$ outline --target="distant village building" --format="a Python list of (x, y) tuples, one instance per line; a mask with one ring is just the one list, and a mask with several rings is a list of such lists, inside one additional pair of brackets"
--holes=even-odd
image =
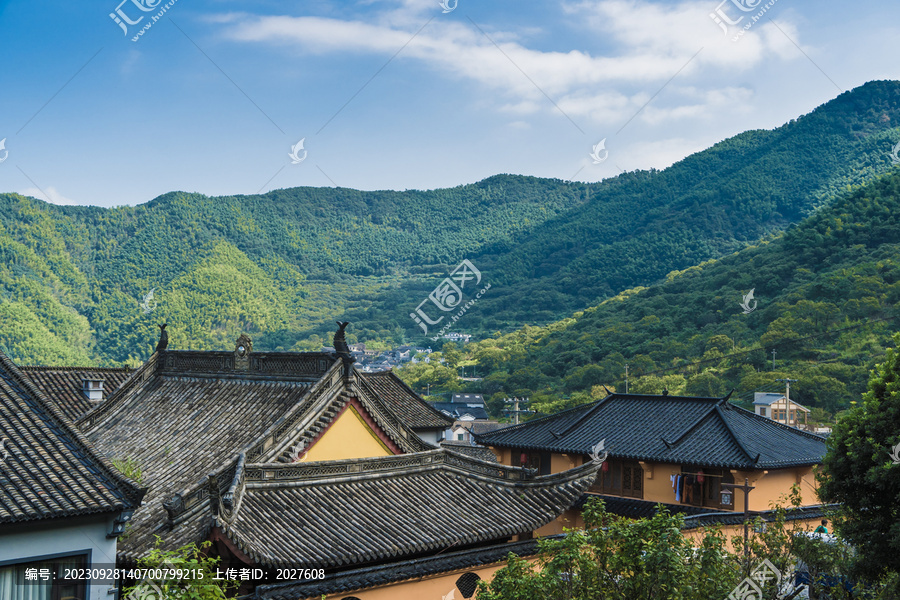
[(473, 336), (469, 334), (460, 333), (456, 332), (450, 332), (442, 336), (443, 338), (454, 342), (458, 342), (464, 344), (468, 343)]
[(484, 420), (457, 420), (453, 425), (449, 431), (447, 439), (452, 441), (476, 444), (476, 436), (483, 435), (496, 430), (509, 426), (508, 424), (503, 424), (496, 421)]
[(460, 394), (452, 394), (450, 402), (432, 402), (432, 406), (437, 410), (457, 421), (484, 421), (490, 418), (486, 410), (484, 400), (481, 394)]
[[(84, 407), (92, 400), (81, 395), (83, 372), (63, 369), (45, 370), (30, 369), (27, 376), (0, 352), (0, 535), (0, 599), (52, 600), (73, 599), (107, 600), (118, 582), (111, 580), (64, 580), (64, 569), (110, 568), (115, 561), (119, 542), (146, 491), (125, 477), (94, 449), (59, 409), (29, 378), (38, 376), (68, 398), (61, 403)], [(37, 580), (26, 582), (26, 570), (33, 570)], [(88, 381), (103, 381), (92, 374)], [(116, 380), (121, 373), (115, 373), (111, 379)]]
[(808, 418), (810, 410), (791, 399), (787, 400), (784, 394), (761, 392), (755, 392), (753, 404), (756, 414), (766, 417), (783, 424), (804, 429), (809, 429)]

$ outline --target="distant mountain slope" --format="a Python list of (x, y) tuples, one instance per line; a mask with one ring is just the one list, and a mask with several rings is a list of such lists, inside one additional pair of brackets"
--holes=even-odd
[[(732, 388), (746, 392), (762, 387), (784, 389), (778, 378), (793, 378), (791, 396), (806, 405), (831, 411), (846, 408), (865, 388), (868, 370), (891, 343), (891, 334), (900, 329), (900, 168), (838, 199), (772, 241), (753, 246), (726, 257), (670, 274), (664, 283), (631, 290), (546, 328), (529, 327), (498, 339), (485, 340), (470, 348), (487, 376), (480, 391), (520, 396), (571, 395), (582, 398), (603, 393), (601, 384), (623, 389), (627, 363), (632, 391), (660, 393), (666, 387), (673, 393), (710, 396), (725, 394)], [(751, 288), (755, 298), (745, 300)]]
[(71, 364), (97, 360), (107, 363), (144, 359), (153, 349), (158, 321), (169, 320), (172, 345), (184, 348), (226, 347), (243, 330), (254, 337), (257, 349), (300, 348), (328, 340), (337, 317), (353, 321), (352, 339), (400, 342), (425, 338), (409, 314), (463, 257), (473, 261), (493, 287), (459, 323), (461, 329), (483, 333), (551, 322), (627, 289), (660, 280), (669, 272), (721, 256), (781, 230), (842, 191), (872, 179), (890, 169), (889, 150), (900, 135), (900, 82), (871, 82), (774, 131), (749, 131), (694, 155), (661, 172), (633, 172), (593, 185), (502, 174), (477, 183), (439, 191), (365, 192), (340, 188), (294, 188), (257, 196), (210, 197), (175, 191), (140, 206), (111, 209), (54, 206), (13, 194), (0, 195), (0, 321), (0, 341), (20, 363)]
[[(586, 199), (586, 186), (526, 177), (496, 176), (479, 183), (446, 190), (398, 192), (364, 192), (342, 189), (294, 188), (258, 196), (210, 198), (199, 194), (169, 193), (142, 206), (111, 209), (54, 206), (13, 194), (0, 195), (0, 252), (5, 257), (0, 273), (0, 341), (20, 363), (83, 364), (99, 359), (105, 362), (145, 359), (154, 346), (158, 322), (169, 319), (173, 346), (197, 348), (226, 348), (242, 331), (255, 336), (258, 348), (292, 348), (312, 324), (331, 331), (335, 317), (348, 307), (367, 305), (379, 290), (404, 280), (443, 271), (458, 256), (478, 252), (484, 240), (509, 241)], [(352, 335), (388, 339), (397, 334), (386, 324), (374, 322), (368, 331), (357, 327)]]
[(837, 193), (866, 182), (891, 168), (890, 149), (900, 138), (900, 81), (875, 81), (845, 93), (804, 116), (772, 131), (748, 131), (691, 156), (662, 171), (632, 172), (591, 186), (589, 201), (541, 225), (529, 235), (493, 245), (480, 254), (470, 257), (488, 276), (494, 287), (478, 304), (482, 323), (472, 322), (479, 317), (468, 317), (461, 327), (485, 333), (527, 323), (546, 323), (630, 288), (655, 282), (670, 272), (721, 256), (788, 226)]

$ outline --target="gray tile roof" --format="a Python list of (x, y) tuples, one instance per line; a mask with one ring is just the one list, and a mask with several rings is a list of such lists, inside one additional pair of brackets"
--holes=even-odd
[(135, 483), (123, 476), (97, 452), (53, 403), (47, 399), (28, 377), (24, 376), (6, 355), (0, 352), (0, 524), (101, 513), (110, 513), (138, 507), (144, 491)]
[(233, 510), (220, 503), (217, 525), (243, 553), (265, 566), (310, 565), (329, 569), (415, 556), (473, 544), (507, 539), (512, 535), (529, 532), (553, 520), (576, 501), (595, 479), (599, 464), (591, 463), (561, 473), (536, 477), (523, 469), (483, 461), (442, 449), (414, 454), (370, 459), (284, 465), (249, 464), (230, 487), (236, 490), (229, 502)]
[(195, 540), (208, 529), (209, 520), (198, 507), (206, 504), (205, 488), (198, 491), (197, 486), (210, 472), (226, 473), (235, 456), (243, 452), (252, 462), (290, 462), (312, 445), (353, 397), (387, 435), (397, 452), (414, 452), (433, 449), (399, 419), (359, 374), (354, 373), (349, 380), (344, 377), (342, 361), (332, 355), (316, 353), (249, 353), (250, 365), (243, 371), (234, 365), (234, 352), (195, 352), (167, 350), (154, 355), (124, 383), (114, 396), (82, 417), (77, 423), (102, 452), (113, 458), (134, 460), (142, 470), (149, 491), (145, 502), (132, 519), (129, 535), (119, 542), (120, 558), (131, 563), (152, 548), (156, 535), (163, 536), (165, 549)]
[[(357, 591), (407, 580), (423, 578), (433, 575), (476, 568), (486, 565), (505, 562), (510, 553), (520, 557), (532, 556), (538, 554), (538, 540), (532, 539), (518, 542), (508, 542), (449, 552), (436, 556), (399, 561), (340, 572), (327, 573), (324, 579), (305, 582), (293, 582), (259, 586), (251, 599), (256, 600), (295, 600), (318, 599), (322, 596), (344, 595)], [(547, 536), (551, 539), (558, 539), (562, 536)]]
[(589, 454), (593, 445), (603, 439), (611, 457), (703, 466), (743, 469), (781, 468), (812, 465), (821, 462), (826, 450), (824, 440), (819, 436), (783, 425), (730, 404), (726, 398), (714, 398), (626, 394), (614, 393), (599, 401), (476, 437), (483, 445), (571, 453)]
[(440, 447), (446, 447), (452, 451), (490, 462), (499, 462), (494, 452), (487, 447), (464, 441), (444, 440), (440, 442)]
[(415, 430), (420, 429), (448, 428), (453, 422), (452, 420), (423, 400), (391, 371), (361, 374), (364, 380), (368, 382), (380, 396), (394, 413), (401, 417), (408, 426)]
[(54, 367), (42, 366), (24, 366), (19, 368), (47, 398), (54, 402), (67, 418), (74, 421), (93, 409), (98, 403), (90, 401), (82, 391), (82, 383), (84, 379), (99, 379), (104, 381), (104, 399), (108, 398), (120, 387), (134, 370), (129, 368)]

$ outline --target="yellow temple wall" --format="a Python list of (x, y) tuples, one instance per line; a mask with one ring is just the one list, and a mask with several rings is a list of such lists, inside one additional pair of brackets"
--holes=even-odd
[(304, 455), (300, 462), (327, 461), (356, 458), (363, 458), (389, 456), (393, 454), (365, 422), (352, 404), (342, 413)]

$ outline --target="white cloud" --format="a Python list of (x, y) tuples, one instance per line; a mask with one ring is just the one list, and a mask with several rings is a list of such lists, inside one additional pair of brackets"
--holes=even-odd
[(23, 190), (18, 193), (24, 196), (28, 196), (58, 205), (78, 205), (79, 203), (62, 195), (54, 186), (47, 186), (42, 189), (31, 187)]
[[(725, 37), (709, 16), (716, 4), (710, 0), (690, 1), (673, 4), (655, 4), (645, 1), (603, 0), (562, 3), (562, 13), (573, 30), (588, 30), (611, 48), (602, 56), (584, 50), (544, 51), (528, 48), (514, 32), (492, 30), (486, 25), (474, 26), (467, 21), (434, 20), (417, 34), (424, 16), (421, 2), (408, 0), (395, 10), (381, 12), (370, 21), (306, 16), (262, 16), (243, 13), (218, 16), (226, 37), (239, 42), (277, 44), (306, 54), (377, 53), (389, 58), (402, 49), (397, 58), (424, 61), (436, 71), (474, 81), (495, 91), (496, 109), (519, 116), (557, 110), (544, 96), (550, 97), (568, 115), (597, 123), (622, 122), (631, 117), (656, 91), (678, 72), (678, 83), (703, 78), (710, 89), (689, 99), (687, 104), (667, 109), (659, 106), (642, 113), (640, 119), (655, 122), (665, 118), (691, 118), (738, 98), (746, 98), (750, 92), (730, 87), (716, 88), (715, 77), (752, 69), (766, 58), (796, 59), (799, 52), (773, 24), (760, 21), (736, 43)], [(787, 22), (778, 25), (796, 41), (797, 30)]]

